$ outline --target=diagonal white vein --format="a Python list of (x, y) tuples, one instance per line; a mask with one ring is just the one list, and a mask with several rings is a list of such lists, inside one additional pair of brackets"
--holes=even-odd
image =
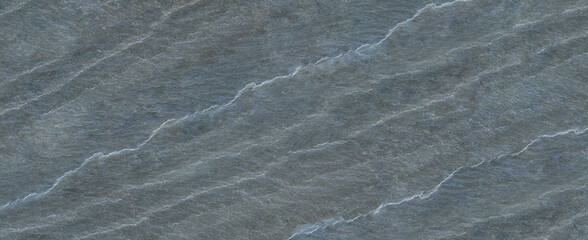
[[(378, 214), (385, 208), (391, 206), (400, 205), (412, 201), (416, 199), (425, 200), (431, 197), (435, 193), (448, 181), (464, 168), (476, 168), (491, 160), (483, 160), (475, 165), (467, 165), (459, 167), (452, 172), (430, 190), (427, 192), (421, 192), (394, 202), (391, 202), (382, 204), (375, 209), (365, 214), (362, 214), (350, 219), (346, 220), (345, 219), (333, 222), (327, 225), (318, 226), (299, 232), (294, 233), (288, 240), (300, 235), (308, 235), (325, 228), (341, 224), (354, 222), (356, 219)], [(493, 159), (500, 159), (506, 156), (516, 157), (529, 149), (529, 147), (544, 139), (557, 137), (573, 133), (577, 135), (583, 134), (588, 131), (588, 127), (584, 128), (577, 128), (569, 129), (550, 134), (540, 135), (531, 141), (519, 151), (509, 154), (503, 154)]]

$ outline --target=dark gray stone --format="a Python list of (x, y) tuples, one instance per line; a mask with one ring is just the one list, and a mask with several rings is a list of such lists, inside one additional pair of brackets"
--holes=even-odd
[(488, 0), (418, 1), (344, 0), (175, 1), (153, 0), (61, 0), (57, 1), (7, 0), (0, 3), (0, 239), (588, 239), (588, 221), (588, 3), (584, 1)]

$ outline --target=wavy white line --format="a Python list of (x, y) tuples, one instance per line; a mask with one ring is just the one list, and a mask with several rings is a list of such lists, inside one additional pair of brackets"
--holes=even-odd
[[(106, 55), (87, 65), (83, 66), (80, 70), (70, 77), (63, 83), (35, 97), (29, 99), (14, 107), (9, 108), (5, 109), (0, 112), (0, 116), (13, 111), (18, 110), (24, 106), (36, 101), (43, 97), (56, 92), (63, 88), (66, 85), (83, 73), (97, 65), (105, 60), (117, 55), (118, 54), (137, 44), (142, 43), (146, 39), (152, 36), (155, 32), (152, 30), (144, 34), (138, 36), (138, 40), (123, 44), (116, 50)], [(163, 14), (158, 21), (156, 21), (149, 26), (152, 28), (156, 27), (163, 23), (168, 19), (170, 15), (186, 7), (194, 5), (201, 0), (197, 0), (171, 9)], [(37, 69), (37, 67), (32, 69), (24, 72), (25, 74), (33, 71)], [(42, 67), (53, 62), (49, 62), (49, 63), (38, 66)], [(1, 16), (7, 13), (2, 13)]]
[(14, 4), (8, 8), (9, 9), (4, 12), (0, 13), (0, 17), (4, 16), (5, 15), (20, 9), (26, 5), (30, 0), (28, 1), (23, 1), (19, 3), (15, 4)]
[[(375, 209), (365, 214), (359, 215), (351, 219), (344, 219), (332, 222), (327, 225), (316, 225), (312, 228), (307, 227), (304, 231), (299, 231), (290, 236), (288, 240), (292, 239), (297, 236), (311, 234), (319, 230), (341, 224), (354, 222), (356, 219), (378, 214), (386, 207), (390, 206), (399, 205), (416, 199), (425, 200), (431, 197), (434, 193), (438, 192), (439, 188), (449, 180), (454, 177), (455, 174), (465, 168), (476, 168), (483, 164), (492, 161), (490, 160), (483, 160), (476, 164), (462, 166), (456, 169), (428, 192), (421, 192), (394, 202), (386, 203), (382, 204)], [(551, 134), (541, 135), (537, 137), (524, 147), (524, 148), (517, 152), (509, 154), (503, 154), (493, 159), (501, 159), (502, 157), (509, 156), (513, 157), (517, 156), (526, 151), (527, 151), (530, 146), (545, 138), (551, 138), (573, 133), (577, 135), (584, 134), (588, 129), (588, 128), (580, 129), (576, 128), (562, 131)]]
[(105, 60), (110, 58), (135, 45), (142, 42), (147, 38), (151, 36), (150, 34), (143, 34), (138, 40), (125, 44), (117, 50), (114, 51), (98, 59), (90, 64), (86, 65), (70, 77), (63, 83), (35, 97), (31, 98), (20, 104), (14, 107), (8, 108), (0, 112), (0, 116), (13, 111), (18, 110), (22, 107), (27, 105), (38, 100), (43, 97), (56, 92), (63, 88), (64, 86), (68, 84), (80, 75)]
[[(153, 131), (147, 139), (133, 148), (127, 148), (111, 152), (105, 155), (102, 152), (96, 153), (85, 159), (79, 167), (66, 172), (55, 181), (50, 188), (42, 192), (32, 193), (20, 199), (15, 200), (4, 205), (0, 209), (2, 210), (20, 203), (39, 198), (48, 194), (60, 184), (65, 179), (79, 171), (82, 168), (95, 159), (105, 159), (111, 156), (136, 151), (146, 144), (162, 129), (171, 123), (176, 124), (200, 114), (211, 111), (218, 111), (223, 109), (232, 104), (241, 97), (244, 92), (258, 88), (274, 82), (278, 80), (291, 78), (298, 74), (303, 67), (313, 66), (323, 62), (340, 58), (346, 55), (342, 53), (334, 57), (324, 57), (313, 63), (297, 67), (291, 74), (276, 77), (257, 84), (253, 82), (248, 84), (237, 93), (233, 99), (222, 105), (214, 105), (204, 110), (196, 112), (179, 119), (170, 119), (166, 121)], [(393, 27), (383, 39), (374, 44), (366, 44), (362, 45), (356, 49), (348, 51), (347, 53), (357, 53), (362, 49), (366, 47), (372, 48), (379, 45), (391, 36), (399, 27), (404, 25), (411, 21), (428, 9), (440, 8), (448, 6), (458, 2), (466, 2), (472, 0), (455, 0), (455, 1), (443, 4), (438, 6), (434, 4), (429, 4), (422, 8), (411, 18)], [(84, 67), (67, 80), (69, 81), (101, 62), (129, 48), (134, 45), (142, 42), (149, 37), (154, 31), (148, 33), (140, 36), (139, 40), (126, 44), (117, 50)], [(0, 112), (0, 117), (8, 112), (16, 110), (44, 96), (59, 90), (64, 85), (68, 83), (66, 82), (58, 87), (29, 100), (24, 103), (12, 108), (7, 109)], [(201, 1), (194, 1), (187, 4), (182, 5), (169, 11), (162, 16), (159, 21), (152, 24), (151, 27), (157, 26), (166, 20), (173, 13), (179, 10), (197, 3)]]

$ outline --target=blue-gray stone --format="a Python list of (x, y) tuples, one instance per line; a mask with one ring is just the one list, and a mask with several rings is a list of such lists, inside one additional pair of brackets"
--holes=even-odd
[(175, 0), (0, 0), (0, 239), (435, 239), (588, 239), (588, 2), (584, 0), (410, 0), (394, 1), (370, 0)]

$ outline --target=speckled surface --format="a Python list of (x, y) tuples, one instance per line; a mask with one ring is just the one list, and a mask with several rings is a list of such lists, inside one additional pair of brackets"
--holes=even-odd
[(588, 225), (588, 1), (477, 0), (437, 1), (325, 0), (193, 1), (137, 0), (0, 0), (0, 239), (456, 239), (588, 239)]

